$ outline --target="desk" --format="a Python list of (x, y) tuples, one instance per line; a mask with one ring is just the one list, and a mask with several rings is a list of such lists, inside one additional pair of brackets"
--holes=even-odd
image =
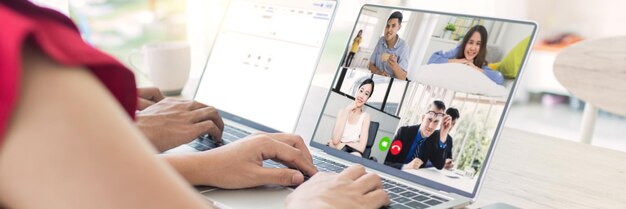
[(583, 116), (582, 123), (581, 142), (590, 143), (597, 113), (596, 107), (619, 115), (626, 116), (626, 70), (626, 36), (620, 37), (616, 37), (584, 41), (564, 49), (557, 57), (554, 66), (554, 73), (559, 82), (573, 95), (587, 102)]
[(585, 41), (567, 48), (563, 50), (556, 60), (554, 68), (554, 72), (557, 78), (573, 95), (591, 103), (595, 106), (616, 114), (622, 115), (626, 115), (626, 72), (626, 36)]
[(472, 191), (476, 182), (477, 182), (477, 178), (472, 179), (466, 176), (459, 175), (455, 171), (451, 171), (446, 169), (438, 170), (434, 167), (428, 167), (430, 168), (410, 169), (402, 169), (406, 172), (418, 176), (437, 182), (447, 185), (453, 185), (458, 186), (459, 189), (466, 191)]
[(626, 157), (626, 153), (611, 150), (526, 132), (510, 128), (505, 128), (495, 151), (491, 165), (476, 203), (472, 204), (468, 208), (475, 208), (498, 202), (503, 202), (523, 208), (626, 208)]

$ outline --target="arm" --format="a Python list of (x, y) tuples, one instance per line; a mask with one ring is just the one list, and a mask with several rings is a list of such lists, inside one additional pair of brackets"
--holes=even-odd
[(384, 75), (384, 72), (376, 67), (374, 63), (370, 61), (368, 65), (368, 69), (370, 70), (372, 74), (383, 75)]
[(403, 69), (397, 61), (398, 61), (398, 57), (392, 54), (389, 59), (388, 62), (389, 66), (393, 72), (396, 78), (397, 79), (402, 80), (406, 80), (407, 76), (407, 72)]
[(434, 53), (431, 56), (427, 64), (438, 64), (449, 63), (449, 60), (455, 58), (458, 52), (460, 46), (457, 46), (457, 47), (451, 50), (447, 51), (438, 51)]
[[(444, 168), (446, 160), (446, 155), (448, 148), (446, 143), (439, 140), (437, 140), (434, 145), (433, 143), (430, 148), (431, 150), (432, 156), (430, 160), (434, 167), (435, 167), (440, 170)], [(442, 138), (447, 138), (447, 135), (445, 135), (441, 134)]]
[(435, 133), (430, 137), (434, 137), (431, 141), (429, 138), (429, 143), (428, 147), (430, 148), (428, 152), (430, 153), (429, 159), (433, 165), (435, 167), (440, 170), (444, 168), (446, 161), (446, 155), (449, 149), (447, 142), (449, 137), (448, 133), (452, 127), (452, 120), (451, 116), (447, 115), (443, 117), (440, 127), (440, 130), (435, 131)]
[(453, 145), (453, 141), (452, 137), (448, 135), (449, 138), (448, 141), (446, 156), (447, 159), (451, 159), (453, 158), (452, 151)]
[[(20, 98), (12, 117), (0, 153), (0, 203), (9, 208), (208, 208), (209, 206), (165, 162), (154, 157), (155, 151), (136, 128), (121, 107), (96, 79), (93, 75), (82, 69), (73, 69), (60, 66), (42, 54), (36, 49), (26, 47), (23, 53), (23, 75)], [(33, 192), (37, 192), (37, 199), (33, 200)]]
[[(194, 185), (203, 185), (234, 189), (245, 188), (266, 185), (278, 185), (291, 186), (301, 184), (304, 180), (304, 174), (312, 176), (318, 171), (313, 165), (311, 155), (302, 138), (296, 135), (279, 133), (273, 134), (258, 133), (218, 148), (203, 152), (160, 155), (166, 160), (189, 182)], [(266, 168), (262, 166), (262, 160), (271, 159), (289, 166), (289, 168)]]
[(452, 157), (453, 140), (452, 137), (448, 135), (448, 139), (447, 142), (448, 144), (446, 148), (445, 163), (445, 164), (444, 168), (449, 169), (455, 168), (454, 167), (454, 163), (452, 159), (453, 155)]
[(338, 115), (336, 121), (333, 131), (332, 138), (329, 145), (333, 147), (338, 148), (337, 145), (338, 145), (342, 142), (340, 140), (342, 135), (348, 118), (348, 114), (346, 113), (345, 108), (343, 108), (338, 111)]
[(494, 82), (499, 85), (501, 85), (504, 83), (504, 79), (503, 75), (499, 72), (491, 69), (486, 65), (482, 67), (482, 71), (484, 75), (485, 75)]
[(347, 143), (347, 144), (363, 153), (367, 144), (369, 131), (370, 120), (370, 116), (367, 112), (363, 114), (367, 114), (364, 119), (362, 124), (361, 131), (359, 138), (359, 142), (358, 143), (356, 142)]
[(408, 47), (405, 43), (399, 54), (399, 57), (395, 57), (395, 54), (390, 61), (390, 65), (397, 79), (403, 80), (407, 80), (408, 73), (408, 69), (409, 51)]
[(384, 72), (375, 65), (375, 61), (381, 56), (380, 49), (380, 44), (377, 43), (369, 59), (368, 69), (370, 70), (372, 74), (383, 75), (384, 75)]

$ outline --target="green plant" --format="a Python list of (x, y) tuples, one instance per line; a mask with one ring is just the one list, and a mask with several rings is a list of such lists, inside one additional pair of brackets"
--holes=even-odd
[(444, 29), (444, 30), (449, 31), (454, 31), (456, 30), (456, 26), (452, 23), (448, 23)]

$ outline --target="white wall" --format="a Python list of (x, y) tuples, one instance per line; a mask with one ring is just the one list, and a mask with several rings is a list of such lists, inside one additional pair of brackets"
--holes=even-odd
[[(529, 25), (513, 23), (504, 23), (503, 30), (498, 40), (497, 46), (500, 48), (502, 54), (501, 58), (504, 58), (505, 55), (523, 39), (529, 36), (532, 32), (533, 26)], [(495, 38), (494, 36), (489, 38)]]
[(599, 0), (595, 1), (573, 0), (528, 0), (529, 14), (529, 18), (538, 22), (541, 27), (539, 31), (540, 37), (551, 37), (564, 32), (572, 32), (581, 35), (586, 38), (598, 38), (611, 36), (626, 35), (626, 27), (624, 27), (624, 21), (626, 18), (626, 12), (623, 11), (626, 6), (626, 1), (620, 0)]

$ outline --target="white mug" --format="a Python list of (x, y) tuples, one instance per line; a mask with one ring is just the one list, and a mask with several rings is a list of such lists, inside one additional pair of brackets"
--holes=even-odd
[(136, 50), (129, 55), (129, 62), (131, 66), (145, 73), (145, 70), (138, 67), (133, 63), (133, 56), (142, 54), (144, 63), (147, 68), (147, 76), (153, 83), (157, 87), (166, 95), (178, 95), (180, 94), (188, 79), (190, 68), (190, 47), (188, 43), (184, 42), (163, 42), (159, 43), (152, 43), (144, 45), (141, 50)]

